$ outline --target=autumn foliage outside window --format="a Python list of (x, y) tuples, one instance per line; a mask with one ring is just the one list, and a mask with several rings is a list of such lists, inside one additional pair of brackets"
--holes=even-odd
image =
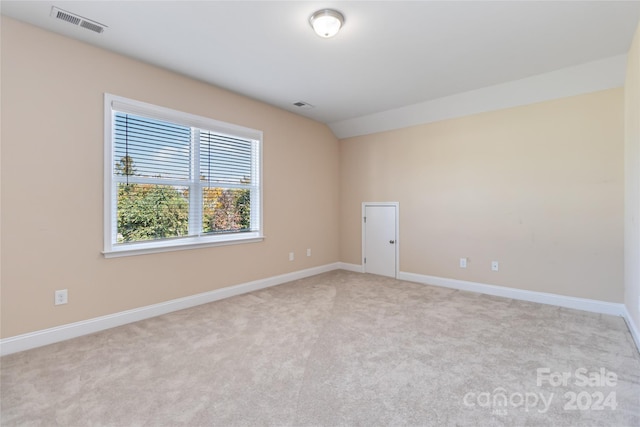
[(226, 241), (236, 235), (259, 232), (260, 195), (259, 174), (259, 158), (260, 140), (217, 130), (187, 125), (113, 109), (113, 161), (111, 189), (114, 201), (112, 242), (114, 246), (183, 238), (215, 240), (216, 236), (225, 236)]

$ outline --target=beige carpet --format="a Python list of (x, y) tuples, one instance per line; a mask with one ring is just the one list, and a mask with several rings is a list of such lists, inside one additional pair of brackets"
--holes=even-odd
[(622, 318), (421, 285), (376, 276), (336, 271), (10, 356), (1, 359), (1, 420), (3, 425), (97, 425), (282, 426), (465, 425), (583, 425), (640, 426), (640, 357)]

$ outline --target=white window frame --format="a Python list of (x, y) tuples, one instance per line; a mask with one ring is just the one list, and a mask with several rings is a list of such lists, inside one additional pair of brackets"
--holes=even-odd
[[(262, 131), (235, 125), (143, 102), (105, 93), (104, 98), (104, 246), (103, 254), (106, 258), (216, 246), (258, 242), (264, 240), (262, 217), (263, 208), (262, 171)], [(252, 196), (251, 205), (252, 215), (257, 223), (257, 231), (248, 231), (235, 233), (192, 235), (188, 237), (119, 244), (114, 241), (117, 230), (117, 187), (114, 177), (115, 162), (114, 153), (114, 111), (128, 113), (170, 122), (186, 126), (213, 131), (257, 141), (258, 148), (257, 165), (257, 201)], [(190, 233), (194, 233), (194, 227), (200, 227), (193, 222), (193, 205), (199, 197), (190, 197), (190, 219), (189, 223)], [(200, 188), (200, 184), (195, 184), (196, 178), (192, 178), (193, 184)], [(196, 163), (200, 161), (196, 156)]]

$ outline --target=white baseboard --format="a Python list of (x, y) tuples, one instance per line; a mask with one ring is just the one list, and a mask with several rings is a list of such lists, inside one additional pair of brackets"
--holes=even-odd
[(404, 272), (400, 272), (398, 276), (398, 280), (403, 280), (420, 283), (491, 295), (539, 303), (552, 305), (575, 309), (618, 316), (624, 316), (626, 311), (625, 305), (618, 303), (614, 303), (582, 298), (573, 297), (541, 292), (531, 291), (473, 282)]
[(626, 306), (624, 308), (624, 317), (626, 321), (629, 330), (635, 343), (638, 350), (640, 353), (640, 332), (637, 327), (630, 314)]
[[(334, 263), (237, 285), (182, 298), (73, 323), (7, 338), (0, 340), (0, 355), (6, 355), (62, 341), (164, 314), (254, 291), (338, 269), (361, 273), (364, 267), (354, 264), (337, 262)], [(398, 279), (414, 282), (534, 302), (624, 317), (640, 352), (640, 334), (624, 305), (594, 300), (517, 289), (466, 281), (403, 272), (399, 272)]]
[(582, 298), (566, 296), (555, 294), (524, 290), (480, 283), (404, 272), (400, 272), (397, 279), (413, 282), (491, 295), (551, 305), (610, 315), (620, 316), (624, 318), (637, 348), (640, 353), (640, 332), (633, 321), (625, 305), (621, 303), (614, 303)]
[(338, 263), (339, 269), (360, 273), (364, 273), (364, 269), (362, 265), (353, 264), (341, 262)]
[(82, 321), (11, 337), (0, 340), (0, 355), (6, 355), (74, 338), (145, 319), (211, 302), (300, 279), (342, 268), (341, 263), (334, 263), (237, 285), (223, 288), (203, 293), (112, 314)]

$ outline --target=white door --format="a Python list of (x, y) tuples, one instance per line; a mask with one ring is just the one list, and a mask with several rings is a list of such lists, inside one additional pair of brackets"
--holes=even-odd
[(392, 277), (396, 278), (397, 246), (397, 205), (370, 205), (364, 204), (363, 244), (364, 272)]

